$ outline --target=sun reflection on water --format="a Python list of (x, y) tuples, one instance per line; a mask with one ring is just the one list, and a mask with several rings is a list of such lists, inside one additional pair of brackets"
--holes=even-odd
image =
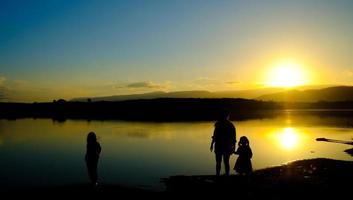
[(298, 147), (300, 140), (300, 135), (298, 131), (295, 128), (287, 127), (281, 131), (276, 134), (277, 139), (279, 143), (282, 148), (288, 150), (292, 150)]

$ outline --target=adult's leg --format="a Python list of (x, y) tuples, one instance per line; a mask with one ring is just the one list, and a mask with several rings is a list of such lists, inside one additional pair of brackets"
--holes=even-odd
[(225, 169), (225, 174), (228, 175), (229, 175), (230, 167), (229, 161), (230, 157), (230, 154), (226, 153), (223, 154), (223, 158)]
[(215, 153), (216, 157), (216, 175), (219, 176), (220, 174), (221, 169), (222, 155), (221, 153)]
[(95, 184), (96, 183), (98, 178), (97, 173), (97, 163), (98, 165), (97, 161), (99, 160), (91, 159), (87, 161), (86, 161), (88, 172), (91, 183)]
[(98, 161), (99, 160), (95, 160), (93, 164), (92, 169), (93, 170), (92, 173), (92, 180), (94, 184), (96, 184), (98, 179), (97, 169)]

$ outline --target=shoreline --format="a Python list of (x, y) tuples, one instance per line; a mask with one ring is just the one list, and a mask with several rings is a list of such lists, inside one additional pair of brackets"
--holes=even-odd
[(173, 176), (165, 180), (167, 185), (167, 191), (180, 194), (185, 193), (214, 195), (217, 194), (236, 194), (246, 199), (258, 199), (262, 198), (269, 199), (288, 199), (315, 198), (313, 199), (332, 197), (345, 197), (349, 192), (351, 188), (350, 182), (353, 180), (353, 161), (346, 161), (320, 158), (315, 159), (299, 160), (278, 166), (261, 169), (254, 171), (251, 175), (245, 176), (236, 175), (224, 176)]
[(8, 195), (15, 196), (20, 195), (33, 196), (37, 197), (50, 195), (63, 196), (70, 195), (84, 197), (90, 197), (95, 196), (104, 198), (116, 195), (129, 195), (135, 197), (139, 196), (160, 197), (167, 197), (190, 194), (195, 195), (209, 195), (226, 194), (231, 195), (235, 193), (239, 196), (249, 199), (269, 198), (273, 199), (291, 198), (296, 199), (302, 196), (314, 198), (324, 198), (328, 196), (346, 196), (350, 190), (350, 181), (353, 180), (353, 161), (346, 161), (320, 158), (314, 159), (300, 160), (277, 166), (271, 167), (254, 171), (251, 175), (247, 176), (234, 175), (226, 176), (205, 175), (197, 176), (187, 176), (179, 175), (160, 179), (166, 186), (166, 191), (155, 191), (137, 188), (114, 185), (99, 185), (96, 189), (87, 184), (71, 185), (52, 187), (41, 187), (15, 188), (3, 191), (3, 195)]

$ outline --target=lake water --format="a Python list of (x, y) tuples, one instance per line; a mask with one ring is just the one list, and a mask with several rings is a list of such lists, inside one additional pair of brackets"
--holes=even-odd
[[(101, 183), (110, 184), (117, 184), (152, 189), (164, 189), (160, 179), (174, 175), (202, 175), (215, 173), (215, 167), (214, 154), (210, 152), (209, 148), (215, 122), (168, 122), (164, 123), (113, 121), (97, 121), (69, 120), (60, 123), (47, 119), (20, 119), (18, 120), (0, 120), (0, 185), (6, 187), (54, 185), (70, 185), (87, 183), (88, 179), (84, 159), (87, 132), (94, 131), (98, 135), (102, 150), (99, 166), (99, 175)], [(342, 151), (353, 147), (349, 145), (314, 141), (319, 137), (351, 141), (353, 137), (352, 118), (323, 117), (310, 115), (293, 115), (289, 114), (277, 118), (240, 121), (235, 121), (237, 132), (237, 139), (243, 135), (248, 137), (254, 154), (252, 161), (254, 169), (259, 169), (282, 164), (294, 160), (320, 157), (347, 160), (353, 160), (351, 156)], [(235, 163), (236, 155), (231, 157), (231, 166)]]

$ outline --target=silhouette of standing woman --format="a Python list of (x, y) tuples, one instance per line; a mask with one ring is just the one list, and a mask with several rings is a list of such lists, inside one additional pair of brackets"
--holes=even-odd
[(222, 111), (217, 122), (215, 124), (214, 135), (213, 133), (212, 140), (210, 150), (213, 151), (214, 146), (214, 150), (216, 159), (216, 175), (219, 176), (220, 174), (221, 166), (222, 158), (224, 163), (225, 169), (225, 174), (229, 176), (229, 171), (230, 167), (229, 162), (230, 155), (235, 152), (236, 136), (236, 131), (234, 125), (229, 120), (229, 112), (227, 111)]
[(99, 158), (101, 150), (101, 146), (100, 145), (98, 141), (97, 143), (97, 138), (95, 133), (94, 132), (90, 132), (87, 136), (87, 143), (85, 159), (88, 171), (88, 174), (91, 182), (93, 186), (97, 186), (98, 184), (97, 180), (98, 182), (97, 167)]

